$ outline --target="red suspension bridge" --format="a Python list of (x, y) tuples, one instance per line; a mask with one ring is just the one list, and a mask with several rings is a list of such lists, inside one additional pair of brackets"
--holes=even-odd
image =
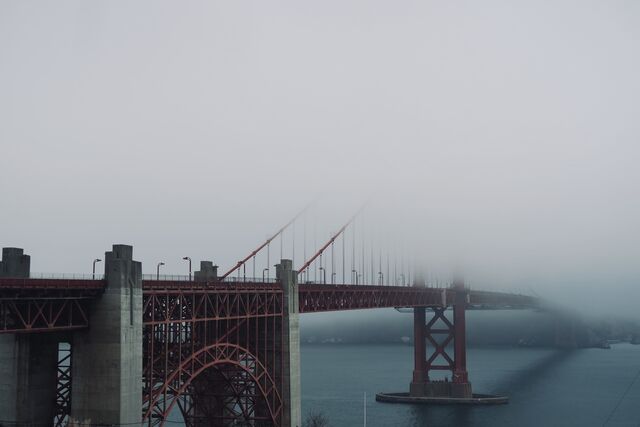
[[(355, 219), (351, 219), (295, 271), (291, 260), (280, 260), (273, 280), (268, 265), (256, 279), (256, 257), (295, 222), (295, 218), (220, 277), (211, 261), (203, 261), (191, 280), (162, 280), (159, 271), (154, 280), (143, 279), (140, 263), (133, 261), (132, 246), (116, 245), (105, 256), (105, 276), (98, 279), (30, 278), (30, 259), (21, 249), (5, 248), (0, 269), (0, 356), (3, 360), (1, 420), (2, 424), (75, 425), (164, 425), (170, 414), (179, 412), (187, 426), (222, 426), (240, 422), (253, 426), (301, 426), (298, 314), (344, 310), (384, 308), (414, 308), (415, 368), (410, 383), (408, 397), (473, 398), (466, 368), (465, 309), (471, 306), (510, 307), (532, 307), (537, 299), (523, 295), (469, 290), (459, 281), (445, 287), (433, 287), (418, 279), (409, 280), (410, 286), (396, 286), (410, 276), (410, 272), (393, 272), (389, 262), (384, 273), (381, 254), (376, 265), (372, 250), (356, 254), (356, 237), (352, 238), (352, 248), (347, 247), (346, 231)], [(443, 384), (428, 376), (433, 369), (451, 372), (451, 383)], [(334, 263), (334, 247), (339, 238), (341, 263)], [(314, 266), (321, 279), (312, 284), (308, 270)], [(252, 277), (246, 277), (246, 264), (251, 263)], [(447, 318), (446, 307), (453, 307), (453, 318)]]

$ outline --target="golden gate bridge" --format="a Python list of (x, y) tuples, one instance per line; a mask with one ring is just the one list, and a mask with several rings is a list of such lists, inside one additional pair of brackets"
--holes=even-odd
[[(405, 402), (409, 401), (491, 403), (491, 398), (473, 394), (466, 367), (465, 309), (476, 306), (524, 308), (538, 305), (537, 298), (519, 294), (471, 290), (459, 279), (443, 286), (426, 283), (420, 276), (390, 263), (388, 254), (385, 270), (381, 251), (378, 257), (356, 234), (356, 214), (295, 269), (292, 260), (280, 259), (273, 279), (270, 269), (271, 247), (279, 236), (282, 254), (283, 233), (292, 226), (295, 240), (295, 222), (304, 216), (304, 210), (221, 276), (212, 261), (201, 261), (199, 270), (180, 278), (159, 275), (143, 276), (141, 264), (133, 259), (133, 247), (118, 244), (105, 254), (105, 276), (75, 277), (40, 277), (30, 273), (30, 257), (18, 248), (4, 248), (0, 271), (0, 355), (4, 361), (2, 423), (24, 425), (166, 425), (169, 415), (179, 410), (187, 426), (225, 426), (240, 422), (252, 426), (301, 426), (300, 395), (299, 314), (388, 307), (414, 309), (414, 372), (407, 374), (408, 392), (378, 394), (379, 401)], [(451, 381), (434, 380), (432, 371), (450, 371)], [(260, 253), (267, 267), (255, 266)], [(447, 316), (447, 308), (453, 308), (451, 316)]]

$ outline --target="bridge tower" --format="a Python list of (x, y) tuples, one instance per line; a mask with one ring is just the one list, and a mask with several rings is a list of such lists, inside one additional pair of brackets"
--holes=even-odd
[[(466, 366), (466, 332), (465, 315), (467, 300), (467, 292), (462, 281), (455, 280), (450, 290), (453, 295), (453, 319), (448, 319), (446, 315), (447, 305), (447, 291), (443, 290), (443, 305), (431, 308), (431, 317), (427, 323), (427, 307), (414, 307), (414, 367), (413, 376), (410, 386), (409, 396), (416, 398), (441, 398), (468, 399), (472, 397), (472, 391)], [(437, 370), (451, 371), (451, 380), (448, 376), (443, 380), (436, 380), (430, 377), (430, 373)], [(416, 282), (415, 286), (425, 286), (424, 282)], [(453, 358), (450, 353), (450, 347), (453, 341)], [(432, 350), (428, 351), (430, 345)]]

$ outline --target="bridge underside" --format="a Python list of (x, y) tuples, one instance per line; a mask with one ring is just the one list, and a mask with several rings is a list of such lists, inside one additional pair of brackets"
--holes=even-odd
[(274, 285), (266, 287), (244, 287), (240, 290), (220, 286), (216, 291), (171, 289), (150, 291), (144, 297), (144, 376), (144, 417), (149, 425), (163, 424), (170, 414), (180, 412), (187, 425), (227, 425), (233, 420), (240, 420), (251, 425), (281, 425), (283, 406), (281, 391), (283, 387), (283, 361), (288, 355), (281, 339), (284, 325), (283, 291)]

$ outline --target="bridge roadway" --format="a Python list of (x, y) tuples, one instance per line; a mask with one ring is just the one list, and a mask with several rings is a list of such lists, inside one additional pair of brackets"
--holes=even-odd
[[(203, 321), (282, 315), (283, 291), (279, 283), (249, 281), (245, 282), (229, 281), (196, 282), (192, 281), (143, 280), (143, 324), (150, 325), (176, 320)], [(11, 278), (0, 278), (0, 333), (20, 333), (71, 330), (87, 328), (89, 324), (90, 303), (105, 291), (106, 280)], [(413, 286), (400, 286), (300, 284), (298, 288), (298, 299), (299, 313), (325, 312), (332, 311), (383, 308), (444, 307), (453, 305), (455, 291), (451, 289)], [(468, 290), (468, 307), (511, 307), (518, 308), (535, 306), (537, 299), (529, 296), (508, 293)]]

